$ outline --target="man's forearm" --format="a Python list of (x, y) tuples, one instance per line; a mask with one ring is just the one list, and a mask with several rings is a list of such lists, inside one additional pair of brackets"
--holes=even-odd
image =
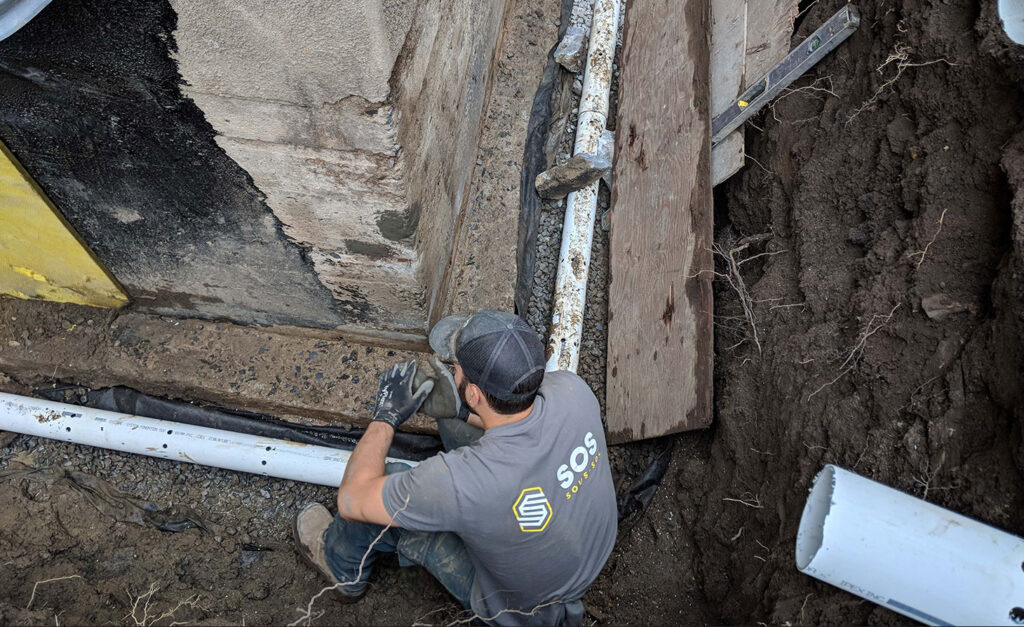
[[(385, 459), (395, 432), (390, 425), (380, 422), (371, 422), (355, 448), (348, 462), (338, 493), (338, 504), (339, 512), (344, 518), (362, 520), (367, 519), (367, 506), (364, 501), (370, 497), (370, 488), (376, 480), (381, 480), (385, 473)], [(375, 498), (380, 499), (379, 493)]]
[(381, 422), (371, 422), (355, 448), (348, 462), (342, 482), (342, 487), (347, 483), (357, 483), (384, 476), (386, 456), (392, 442), (395, 430), (390, 426)]
[(391, 524), (395, 522), (384, 504), (384, 491), (387, 481), (385, 470), (386, 456), (392, 442), (395, 430), (413, 415), (433, 388), (433, 381), (425, 381), (414, 390), (413, 385), (416, 374), (416, 361), (407, 361), (395, 364), (388, 371), (381, 375), (377, 393), (376, 406), (372, 420), (350, 456), (338, 491), (338, 503), (339, 513), (344, 519), (381, 524)]

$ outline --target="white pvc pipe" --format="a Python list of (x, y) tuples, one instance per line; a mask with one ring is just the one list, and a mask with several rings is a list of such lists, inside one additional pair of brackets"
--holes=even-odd
[(827, 464), (815, 479), (801, 518), (796, 543), (796, 564), (800, 571), (914, 619), (930, 625), (1024, 625), (1024, 540), (837, 467)]
[[(339, 487), (351, 452), (328, 447), (304, 444), (186, 424), (107, 411), (8, 394), (0, 393), (0, 431), (7, 431), (172, 460), (333, 487)], [(416, 462), (388, 458), (389, 462), (396, 461), (415, 466)]]
[[(576, 370), (578, 365), (593, 234), (595, 223), (599, 180), (568, 195), (555, 288), (551, 330), (548, 347), (547, 370)], [(589, 46), (578, 116), (574, 153), (597, 154), (601, 135), (606, 129), (620, 5), (619, 0), (595, 0)]]
[(11, 35), (25, 25), (49, 4), (51, 0), (0, 0), (0, 42)]
[(999, 0), (998, 5), (998, 12), (1003, 25), (1004, 30), (1009, 38), (1016, 44), (1024, 44), (1024, 0)]

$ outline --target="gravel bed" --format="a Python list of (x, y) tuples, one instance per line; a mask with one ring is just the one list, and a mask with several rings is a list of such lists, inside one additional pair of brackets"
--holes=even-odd
[(588, 36), (593, 12), (593, 0), (575, 0), (570, 15), (569, 22), (569, 26), (575, 26), (583, 29), (584, 33)]
[[(607, 222), (602, 218), (610, 207), (610, 192), (602, 182), (599, 187), (597, 212), (588, 280), (581, 349), (578, 373), (592, 388), (604, 411), (607, 330), (608, 241)], [(566, 200), (544, 201), (537, 239), (537, 258), (533, 292), (527, 314), (527, 322), (539, 333), (547, 339), (550, 329), (554, 287), (557, 272)], [(581, 74), (573, 83), (573, 112), (570, 116), (555, 161), (556, 165), (568, 160), (572, 153), (576, 129), (576, 123), (582, 80)], [(617, 60), (621, 50), (622, 29), (625, 6), (623, 1), (620, 17), (614, 77), (610, 98), (609, 128), (613, 131), (617, 106), (617, 80), (619, 73)], [(572, 25), (582, 26), (589, 30), (593, 4), (588, 0), (576, 0), (570, 20)]]

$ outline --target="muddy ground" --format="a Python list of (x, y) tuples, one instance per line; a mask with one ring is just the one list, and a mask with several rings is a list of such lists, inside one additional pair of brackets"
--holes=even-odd
[[(1020, 58), (1006, 47), (994, 16), (994, 2), (907, 0), (857, 3), (864, 17), (859, 31), (830, 58), (798, 83), (747, 131), (749, 161), (744, 173), (717, 191), (716, 240), (728, 251), (746, 238), (766, 233), (770, 238), (739, 253), (740, 257), (771, 253), (742, 267), (754, 308), (759, 348), (742, 314), (738, 294), (721, 284), (716, 290), (716, 420), (711, 431), (677, 438), (668, 478), (644, 518), (623, 535), (599, 588), (609, 591), (614, 616), (664, 622), (684, 616), (695, 622), (825, 624), (906, 622), (902, 617), (796, 573), (793, 555), (794, 538), (809, 482), (825, 462), (836, 464), (1017, 534), (1024, 532), (1024, 454), (1021, 427), (1024, 238)], [(844, 3), (833, 0), (805, 4), (796, 37), (806, 36)]]
[[(622, 492), (662, 451), (672, 451), (666, 477), (647, 511), (623, 519), (616, 551), (586, 598), (590, 621), (610, 623), (894, 624), (906, 619), (796, 572), (792, 545), (807, 489), (822, 464), (834, 463), (1016, 534), (1024, 535), (1024, 398), (1024, 254), (1024, 143), (1021, 124), (1023, 59), (1000, 34), (992, 0), (864, 0), (860, 31), (747, 127), (748, 167), (716, 190), (716, 240), (727, 250), (751, 241), (740, 257), (771, 253), (742, 266), (753, 309), (756, 341), (736, 290), (716, 286), (716, 416), (712, 429), (613, 449), (615, 476)], [(173, 621), (279, 623), (294, 621), (321, 583), (289, 550), (289, 517), (301, 500), (332, 501), (331, 490), (18, 437), (0, 439), (0, 570), (0, 622), (168, 624)], [(385, 560), (367, 599), (347, 607), (322, 598), (312, 610), (319, 624), (446, 624), (461, 617), (453, 601), (425, 573)], [(803, 1), (795, 39), (803, 38), (843, 4), (842, 0)], [(160, 509), (147, 515), (87, 477), (100, 479)], [(7, 373), (0, 388), (25, 394), (42, 382)], [(35, 324), (3, 317), (0, 340), (12, 341)], [(603, 352), (597, 347), (583, 373), (597, 389)], [(163, 532), (153, 525), (190, 518), (203, 526)], [(606, 237), (598, 233), (595, 265), (603, 272)]]

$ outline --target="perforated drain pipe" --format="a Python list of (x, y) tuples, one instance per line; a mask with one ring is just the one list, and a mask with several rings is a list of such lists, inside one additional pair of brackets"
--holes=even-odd
[[(556, 281), (546, 370), (576, 370), (578, 365), (592, 243), (596, 214), (599, 180), (586, 187), (568, 194)], [(606, 129), (620, 6), (619, 0), (596, 0), (593, 12), (590, 40), (579, 109), (574, 154), (597, 154), (601, 134)]]
[(796, 543), (796, 564), (800, 571), (913, 619), (931, 625), (1024, 625), (1024, 540), (837, 467), (827, 464), (815, 479), (801, 518)]
[[(339, 486), (350, 455), (349, 451), (155, 419), (8, 394), (0, 393), (0, 430), (148, 456), (333, 487)], [(388, 462), (395, 461), (415, 466), (417, 462), (389, 458)]]

